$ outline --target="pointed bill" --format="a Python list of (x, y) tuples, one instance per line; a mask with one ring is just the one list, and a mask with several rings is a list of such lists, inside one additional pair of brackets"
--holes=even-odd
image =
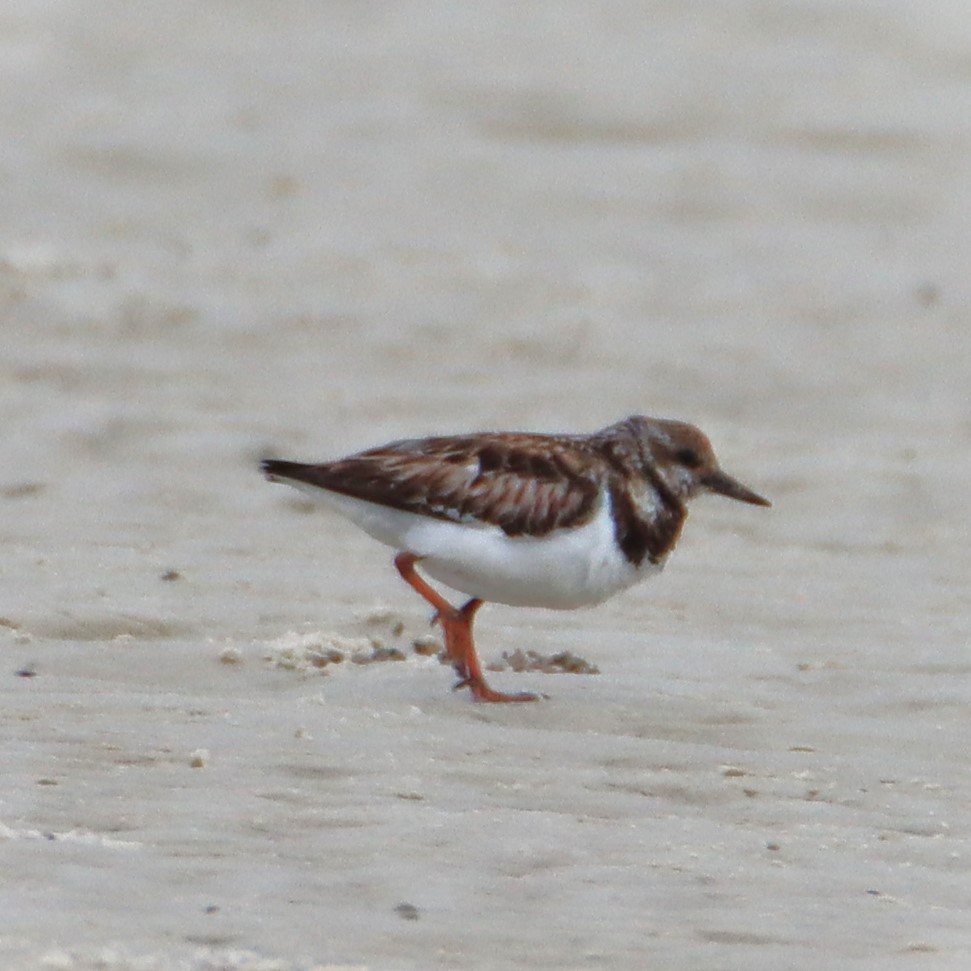
[(771, 502), (743, 485), (720, 470), (705, 476), (702, 480), (702, 484), (710, 491), (727, 497), (748, 503), (767, 507), (771, 506)]

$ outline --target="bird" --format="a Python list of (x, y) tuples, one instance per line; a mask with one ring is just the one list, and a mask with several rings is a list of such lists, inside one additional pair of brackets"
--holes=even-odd
[[(632, 415), (591, 434), (483, 432), (399, 440), (318, 465), (268, 458), (261, 463), (268, 480), (294, 486), (342, 514), (375, 539), (396, 551), (393, 563), (401, 577), (434, 609), (433, 620), (442, 626), (446, 658), (458, 675), (456, 689), (468, 687), (474, 701), (492, 703), (536, 701), (540, 694), (499, 692), (486, 683), (471, 632), (476, 614), (484, 602), (565, 610), (596, 605), (660, 571), (677, 543), (686, 519), (688, 501), (706, 492), (762, 507), (772, 503), (721, 470), (708, 437), (698, 428), (683, 421)], [(458, 607), (430, 584), (426, 576), (470, 598)]]

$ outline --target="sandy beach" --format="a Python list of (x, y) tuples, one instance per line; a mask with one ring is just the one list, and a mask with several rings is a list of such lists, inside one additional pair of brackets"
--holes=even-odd
[[(453, 969), (672, 969), (676, 971), (963, 971), (971, 965), (971, 330), (971, 112), (971, 14), (959, 0), (586, 3), (149, 3), (31, 0), (0, 11), (0, 200), (0, 406), (4, 460), (0, 475), (0, 968), (4, 971), (449, 971)], [(496, 688), (548, 694), (535, 706), (474, 706), (434, 655), (415, 652), (433, 633), (424, 603), (396, 577), (389, 549), (258, 473), (262, 456), (319, 461), (397, 438), (482, 429), (590, 431), (633, 413), (685, 419), (707, 431), (726, 470), (774, 501), (770, 511), (712, 498), (698, 501), (666, 572), (595, 609), (560, 613), (488, 605), (478, 619), (478, 647)], [(503, 657), (570, 652), (589, 666), (574, 674), (512, 669)]]

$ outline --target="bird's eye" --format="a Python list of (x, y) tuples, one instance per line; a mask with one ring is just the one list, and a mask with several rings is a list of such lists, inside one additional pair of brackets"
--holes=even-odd
[(676, 461), (681, 465), (687, 468), (696, 468), (700, 466), (701, 462), (700, 456), (692, 449), (688, 448), (684, 448), (677, 451), (674, 456)]

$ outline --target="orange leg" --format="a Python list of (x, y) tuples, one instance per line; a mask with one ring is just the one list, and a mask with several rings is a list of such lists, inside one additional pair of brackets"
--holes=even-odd
[(400, 576), (436, 610), (434, 621), (441, 624), (444, 633), (446, 657), (461, 678), (455, 688), (470, 687), (474, 701), (487, 702), (513, 702), (538, 700), (538, 696), (530, 693), (506, 694), (491, 689), (484, 679), (474, 645), (472, 626), (475, 614), (484, 601), (474, 597), (460, 608), (456, 608), (447, 601), (416, 572), (415, 565), (421, 558), (411, 553), (399, 553), (394, 560)]

